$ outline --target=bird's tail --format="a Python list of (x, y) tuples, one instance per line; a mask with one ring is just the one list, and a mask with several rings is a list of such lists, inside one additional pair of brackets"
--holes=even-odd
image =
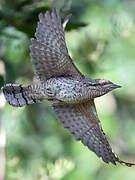
[(2, 86), (2, 90), (7, 101), (10, 105), (17, 107), (19, 107), (31, 104), (38, 102), (40, 102), (42, 100), (40, 91), (39, 90), (38, 84), (32, 85), (27, 85), (29, 86), (24, 85), (14, 84), (6, 84), (3, 88)]

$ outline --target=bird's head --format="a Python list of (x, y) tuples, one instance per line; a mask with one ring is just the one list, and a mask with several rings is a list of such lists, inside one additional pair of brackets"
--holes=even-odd
[(108, 80), (102, 79), (89, 79), (87, 78), (86, 80), (88, 83), (89, 88), (92, 99), (93, 98), (101, 96), (117, 88), (120, 88), (121, 86), (115, 84)]
[(96, 79), (97, 83), (97, 85), (98, 85), (105, 89), (109, 89), (107, 90), (110, 91), (117, 88), (120, 88), (121, 86), (115, 84), (108, 80), (102, 79)]
[(121, 86), (115, 84), (108, 80), (102, 79), (96, 79), (96, 83), (95, 84), (99, 90), (100, 91), (100, 95), (103, 95), (117, 88), (120, 88)]

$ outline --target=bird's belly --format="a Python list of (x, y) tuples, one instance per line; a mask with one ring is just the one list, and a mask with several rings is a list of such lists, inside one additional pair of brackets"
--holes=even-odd
[(80, 103), (78, 102), (86, 101), (88, 98), (87, 93), (84, 93), (84, 89), (83, 85), (80, 81), (76, 80), (67, 79), (61, 78), (62, 79), (58, 79), (53, 82), (53, 89), (55, 96), (56, 99), (67, 103)]
[(85, 99), (87, 98), (83, 97), (82, 93), (78, 92), (77, 93), (74, 89), (70, 88), (72, 89), (64, 89), (64, 88), (60, 90), (56, 95), (56, 99), (58, 99), (68, 103), (76, 103), (84, 100)]

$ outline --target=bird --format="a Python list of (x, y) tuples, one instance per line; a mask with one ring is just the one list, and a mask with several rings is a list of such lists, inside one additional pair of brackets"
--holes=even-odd
[(31, 61), (38, 81), (34, 84), (29, 85), (11, 84), (13, 83), (6, 84), (2, 87), (2, 91), (6, 99), (9, 104), (15, 107), (20, 107), (31, 104), (41, 102), (44, 100), (48, 100), (51, 104), (56, 116), (63, 127), (67, 129), (70, 134), (74, 136), (75, 140), (80, 141), (92, 151), (100, 158), (106, 163), (111, 163), (115, 165), (119, 163), (130, 167), (135, 164), (122, 161), (113, 151), (110, 145), (102, 128), (101, 123), (98, 117), (94, 101), (94, 99), (103, 95), (117, 88), (120, 88), (121, 86), (115, 84), (108, 80), (102, 79), (92, 79), (87, 77), (80, 72), (74, 64), (68, 52), (65, 40), (65, 28), (71, 16), (71, 15), (66, 16), (64, 20), (62, 20), (61, 13), (54, 8), (50, 11), (46, 11), (45, 13), (40, 13), (34, 38), (31, 39), (30, 51)]

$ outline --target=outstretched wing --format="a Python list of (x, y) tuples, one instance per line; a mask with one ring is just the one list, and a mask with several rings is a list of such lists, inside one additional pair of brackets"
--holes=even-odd
[(74, 76), (78, 76), (82, 77), (82, 75), (72, 62), (72, 60), (69, 55), (66, 46), (64, 34), (64, 28), (69, 19), (69, 16), (66, 17), (62, 25), (60, 14), (57, 14), (55, 8), (51, 13), (47, 11), (44, 15), (42, 14), (39, 15), (39, 20), (35, 35), (36, 39), (31, 39), (31, 44), (30, 48), (31, 52), (31, 57), (32, 63), (34, 66), (36, 73), (40, 80), (44, 80), (48, 79), (52, 77), (61, 76), (67, 76), (69, 75)]
[(67, 104), (54, 105), (54, 110), (57, 116), (64, 127), (67, 128), (70, 133), (74, 136), (76, 140), (81, 140), (84, 145), (88, 146), (89, 149), (96, 153), (97, 156), (102, 158), (104, 162), (108, 163), (110, 162), (116, 165), (116, 161), (127, 166), (132, 166), (133, 164), (122, 161), (113, 153), (111, 148), (102, 129), (100, 122), (97, 115), (96, 110), (94, 103), (94, 100), (83, 104), (79, 104), (75, 105)]

